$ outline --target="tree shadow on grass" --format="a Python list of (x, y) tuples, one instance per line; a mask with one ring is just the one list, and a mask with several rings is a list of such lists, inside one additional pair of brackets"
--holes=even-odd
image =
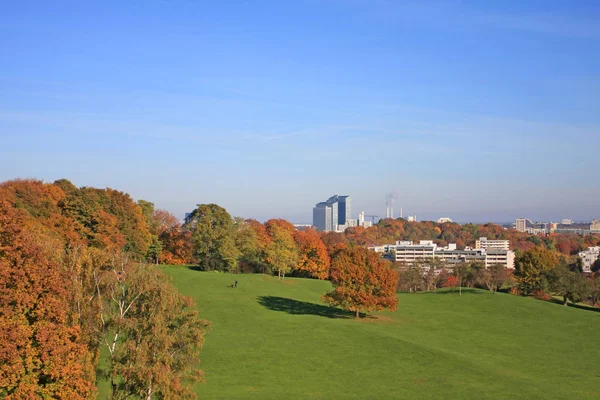
[(287, 298), (272, 296), (259, 296), (257, 299), (259, 304), (271, 310), (283, 312), (294, 315), (315, 315), (329, 318), (338, 319), (342, 318), (345, 319), (354, 318), (354, 313), (352, 312), (313, 303), (299, 301)]

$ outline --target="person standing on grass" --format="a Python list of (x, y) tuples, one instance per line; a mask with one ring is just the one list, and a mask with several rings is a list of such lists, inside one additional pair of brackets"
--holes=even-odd
[(234, 287), (237, 288), (238, 286), (238, 280), (235, 280)]

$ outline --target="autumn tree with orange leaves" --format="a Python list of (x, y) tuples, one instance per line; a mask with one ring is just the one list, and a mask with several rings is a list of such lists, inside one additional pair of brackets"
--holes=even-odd
[(299, 257), (296, 269), (298, 275), (305, 275), (319, 279), (327, 279), (329, 275), (330, 259), (325, 245), (317, 233), (314, 229), (309, 229), (304, 231), (297, 231), (294, 236), (299, 252)]
[(337, 251), (332, 260), (331, 267), (331, 279), (334, 289), (324, 296), (323, 300), (332, 306), (340, 307), (346, 310), (355, 312), (358, 319), (361, 312), (380, 310), (386, 308), (393, 312), (397, 309), (398, 301), (396, 294), (396, 290), (399, 278), (398, 272), (392, 269), (388, 262), (381, 259), (379, 255), (367, 249), (355, 246)]
[[(190, 386), (203, 377), (198, 367), (198, 354), (208, 322), (198, 319), (192, 300), (179, 294), (164, 275), (151, 266), (140, 263), (148, 254), (152, 238), (168, 232), (184, 232), (175, 217), (164, 213), (146, 214), (127, 194), (109, 189), (78, 188), (65, 179), (50, 184), (34, 180), (15, 180), (0, 184), (0, 398), (15, 399), (57, 398), (62, 399), (90, 399), (96, 396), (94, 365), (98, 363), (100, 346), (105, 346), (109, 354), (106, 369), (111, 378), (113, 399), (138, 398), (195, 398)], [(168, 245), (169, 251), (181, 252), (180, 259), (188, 259), (188, 245), (174, 241)], [(153, 209), (145, 202), (146, 211)]]
[(87, 399), (95, 396), (95, 385), (94, 356), (83, 337), (79, 316), (71, 311), (73, 296), (66, 284), (69, 278), (61, 263), (61, 240), (30, 216), (25, 210), (12, 208), (8, 201), (0, 202), (0, 398), (17, 399), (52, 398)]

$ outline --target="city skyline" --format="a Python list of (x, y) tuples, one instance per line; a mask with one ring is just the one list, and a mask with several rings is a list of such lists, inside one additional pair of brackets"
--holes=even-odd
[(7, 3), (0, 18), (3, 33), (0, 49), (10, 56), (0, 66), (0, 180), (36, 178), (51, 182), (65, 177), (79, 186), (109, 187), (130, 193), (137, 199), (149, 199), (181, 218), (199, 203), (218, 203), (235, 215), (262, 220), (280, 217), (299, 223), (311, 221), (311, 206), (331, 193), (351, 194), (354, 210), (385, 217), (385, 193), (399, 192), (394, 211), (431, 220), (447, 216), (458, 222), (510, 222), (521, 215), (541, 222), (569, 218), (583, 222), (600, 216), (600, 191), (595, 160), (600, 143), (600, 40), (600, 2), (434, 1), (358, 2), (325, 1), (291, 2), (259, 1), (250, 4), (147, 1), (144, 5), (106, 1), (101, 6), (83, 3)]

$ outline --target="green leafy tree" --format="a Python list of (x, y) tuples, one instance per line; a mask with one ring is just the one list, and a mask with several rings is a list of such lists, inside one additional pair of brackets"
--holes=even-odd
[(474, 286), (481, 281), (482, 275), (486, 269), (484, 264), (480, 261), (473, 261), (468, 263), (467, 262), (467, 266), (466, 273), (464, 279), (465, 286), (470, 287)]
[(137, 204), (141, 207), (142, 214), (146, 220), (146, 221), (151, 232), (152, 232), (156, 231), (153, 228), (154, 221), (153, 216), (155, 208), (154, 203), (144, 200), (138, 200)]
[(223, 208), (215, 204), (203, 204), (191, 213), (186, 222), (186, 226), (192, 231), (192, 239), (194, 246), (195, 256), (199, 261), (201, 266), (207, 270), (233, 271), (237, 268), (240, 252), (237, 247), (235, 241), (236, 232), (233, 220), (228, 212)]
[(257, 233), (250, 222), (238, 217), (234, 219), (235, 234), (234, 241), (236, 246), (239, 251), (238, 262), (238, 267), (241, 272), (254, 272), (261, 269), (262, 253)]
[(595, 273), (596, 273), (600, 272), (600, 258), (598, 258), (594, 263), (591, 268), (591, 271)]
[(586, 298), (590, 293), (590, 285), (588, 281), (582, 273), (571, 271), (568, 265), (564, 263), (560, 263), (557, 267), (553, 269), (550, 275), (551, 289), (553, 293), (562, 297), (563, 299), (563, 305), (567, 306), (569, 300), (573, 303), (579, 302)]
[(146, 256), (150, 260), (156, 264), (158, 264), (163, 248), (162, 244), (158, 237), (154, 235), (152, 235), (151, 243), (148, 248)]
[(286, 229), (276, 225), (273, 225), (270, 230), (271, 242), (268, 246), (266, 252), (268, 262), (277, 270), (279, 279), (285, 279), (285, 274), (293, 270), (297, 265), (299, 258), (298, 250), (292, 234)]
[(589, 295), (591, 303), (595, 306), (600, 305), (600, 274), (596, 273), (590, 277), (589, 283), (590, 291)]
[(195, 395), (190, 389), (191, 385), (203, 378), (202, 372), (197, 368), (198, 356), (208, 322), (198, 319), (191, 299), (180, 295), (164, 275), (151, 266), (131, 262), (124, 253), (112, 257), (109, 268), (94, 272), (96, 289), (95, 299), (99, 313), (96, 325), (100, 327), (98, 334), (100, 341), (109, 352), (108, 371), (112, 390), (111, 399), (120, 400), (133, 397), (150, 399), (161, 398), (195, 399)]
[(553, 252), (544, 248), (538, 247), (529, 250), (519, 252), (515, 258), (515, 270), (514, 274), (519, 288), (526, 296), (534, 291), (546, 291), (548, 285), (547, 278), (547, 274), (555, 268), (558, 263), (558, 256)]

